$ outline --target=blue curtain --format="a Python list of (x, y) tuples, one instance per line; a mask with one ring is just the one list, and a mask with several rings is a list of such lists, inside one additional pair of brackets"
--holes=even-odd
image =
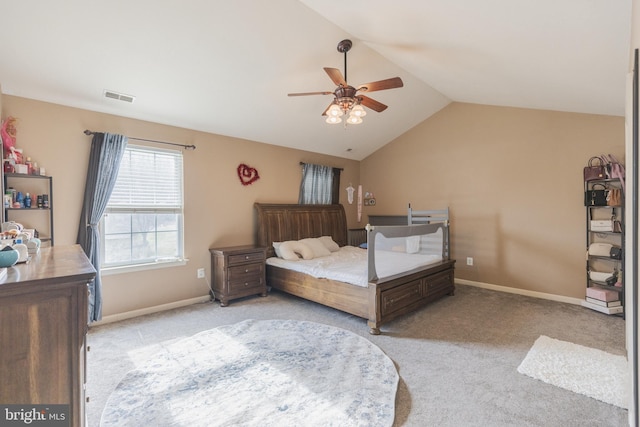
[(333, 177), (333, 167), (311, 164), (303, 164), (302, 171), (302, 180), (299, 195), (299, 204), (332, 204)]
[(82, 248), (97, 272), (95, 279), (89, 284), (89, 323), (102, 319), (102, 291), (100, 273), (100, 234), (98, 228), (98, 224), (104, 213), (116, 181), (121, 160), (128, 142), (127, 136), (105, 133), (94, 133), (92, 141), (83, 202), (77, 238), (77, 242)]

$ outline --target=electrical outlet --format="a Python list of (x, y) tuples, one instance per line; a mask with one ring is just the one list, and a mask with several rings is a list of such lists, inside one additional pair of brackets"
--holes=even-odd
[(473, 257), (467, 257), (467, 264), (468, 266), (472, 266), (474, 265), (474, 261)]
[(197, 278), (201, 279), (204, 278), (205, 278), (205, 270), (204, 268), (201, 268), (197, 269)]

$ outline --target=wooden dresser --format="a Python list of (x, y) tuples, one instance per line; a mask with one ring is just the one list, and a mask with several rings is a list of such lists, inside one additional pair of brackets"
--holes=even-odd
[(227, 306), (230, 300), (257, 294), (267, 296), (267, 290), (265, 272), (266, 248), (252, 245), (228, 247), (216, 248), (210, 248), (211, 258), (211, 268), (213, 280), (212, 286), (214, 297), (220, 301), (221, 306)]
[(12, 404), (29, 405), (69, 405), (69, 426), (81, 426), (85, 425), (85, 338), (88, 328), (87, 285), (95, 276), (96, 272), (79, 245), (45, 247), (26, 264), (18, 264), (7, 269), (7, 274), (0, 282), (0, 405)]

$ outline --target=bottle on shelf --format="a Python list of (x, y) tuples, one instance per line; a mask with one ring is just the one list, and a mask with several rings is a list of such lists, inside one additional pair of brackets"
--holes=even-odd
[(31, 175), (33, 171), (33, 164), (30, 157), (27, 157), (25, 163), (25, 164), (27, 167), (27, 174)]

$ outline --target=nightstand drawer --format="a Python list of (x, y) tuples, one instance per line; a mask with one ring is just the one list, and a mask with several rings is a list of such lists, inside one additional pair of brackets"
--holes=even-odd
[(265, 260), (265, 254), (264, 250), (259, 252), (255, 252), (240, 254), (234, 254), (228, 256), (228, 261), (229, 265), (233, 265), (250, 262), (260, 262)]
[(253, 264), (248, 264), (229, 267), (228, 271), (229, 277), (230, 282), (242, 281), (249, 277), (256, 276), (262, 276), (264, 272), (264, 263), (255, 263)]
[(230, 296), (246, 295), (250, 295), (261, 292), (264, 285), (264, 279), (259, 276), (255, 276), (251, 277), (248, 277), (244, 280), (240, 280), (229, 282), (229, 287), (228, 291)]

